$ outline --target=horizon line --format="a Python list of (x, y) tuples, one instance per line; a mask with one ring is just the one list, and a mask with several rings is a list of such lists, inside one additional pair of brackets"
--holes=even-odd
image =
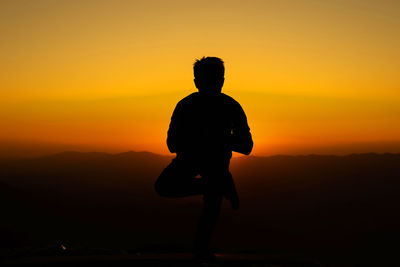
[[(10, 159), (8, 160), (21, 159), (35, 159), (54, 156), (67, 153), (86, 154), (103, 154), (112, 156), (131, 153), (143, 153), (150, 154), (163, 157), (171, 157), (171, 158), (176, 156), (176, 154), (161, 154), (149, 151), (143, 150), (138, 151), (130, 150), (119, 152), (114, 153), (110, 152), (98, 151), (86, 151), (68, 150), (64, 150), (59, 152), (49, 153), (40, 155), (22, 156), (0, 157), (1, 160)], [(357, 155), (400, 155), (400, 152), (376, 152), (370, 151), (372, 152), (353, 153), (341, 154), (343, 155), (335, 154), (324, 154), (316, 153), (294, 154), (283, 154), (261, 155), (241, 155), (233, 156), (232, 159), (239, 158), (259, 158), (282, 157), (307, 157), (311, 156), (330, 157), (334, 156), (335, 157), (345, 157)]]

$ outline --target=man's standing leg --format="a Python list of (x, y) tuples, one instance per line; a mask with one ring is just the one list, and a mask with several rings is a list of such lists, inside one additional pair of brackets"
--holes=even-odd
[(209, 247), (213, 231), (218, 220), (221, 208), (223, 196), (221, 188), (221, 181), (220, 177), (206, 176), (202, 178), (204, 179), (205, 183), (205, 190), (203, 198), (204, 205), (201, 213), (199, 219), (194, 239), (193, 250), (195, 257), (206, 259), (213, 259)]

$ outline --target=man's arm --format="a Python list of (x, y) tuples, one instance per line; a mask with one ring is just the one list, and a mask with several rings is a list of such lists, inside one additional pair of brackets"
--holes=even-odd
[(171, 153), (177, 153), (178, 150), (179, 152), (179, 147), (178, 142), (179, 144), (179, 134), (180, 130), (179, 129), (181, 125), (182, 116), (181, 115), (181, 105), (178, 101), (178, 103), (176, 106), (172, 115), (167, 134), (167, 144), (168, 148)]
[(247, 118), (244, 111), (238, 102), (235, 113), (234, 122), (232, 132), (232, 137), (231, 141), (232, 147), (232, 151), (233, 151), (247, 155), (251, 153), (253, 147), (253, 143), (252, 136), (250, 132), (250, 129), (247, 122)]

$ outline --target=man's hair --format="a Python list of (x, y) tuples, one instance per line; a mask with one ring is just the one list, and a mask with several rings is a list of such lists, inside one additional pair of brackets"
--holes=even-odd
[(197, 78), (208, 77), (212, 76), (213, 77), (224, 77), (225, 68), (224, 67), (224, 63), (221, 58), (215, 57), (203, 57), (200, 59), (196, 59), (196, 60), (193, 66), (194, 73), (194, 77)]

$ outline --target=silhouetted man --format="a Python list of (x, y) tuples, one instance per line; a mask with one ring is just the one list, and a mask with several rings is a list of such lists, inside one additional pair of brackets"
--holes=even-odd
[[(219, 215), (223, 196), (229, 200), (233, 209), (237, 210), (239, 206), (239, 200), (232, 177), (229, 171), (229, 164), (233, 151), (247, 155), (251, 152), (253, 145), (252, 138), (245, 114), (240, 104), (226, 94), (220, 93), (224, 83), (224, 63), (219, 57), (204, 57), (194, 62), (194, 82), (199, 92), (193, 93), (179, 101), (172, 115), (168, 131), (167, 144), (171, 153), (177, 153), (176, 157), (164, 170), (155, 183), (155, 190), (162, 197), (184, 197), (203, 194), (204, 206), (200, 216), (194, 240), (193, 252), (196, 259), (214, 259), (215, 255), (209, 250), (211, 236)], [(196, 178), (199, 174), (202, 178)]]

